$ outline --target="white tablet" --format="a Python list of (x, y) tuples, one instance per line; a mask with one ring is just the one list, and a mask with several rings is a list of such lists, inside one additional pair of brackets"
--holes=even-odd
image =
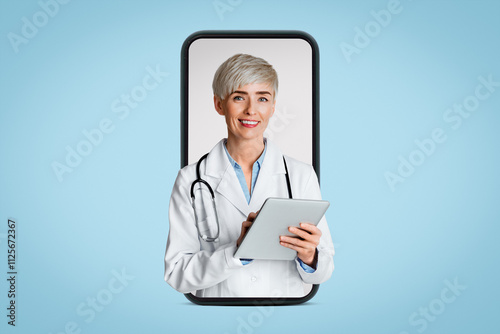
[(298, 252), (280, 245), (279, 237), (282, 235), (295, 236), (287, 230), (291, 226), (299, 227), (300, 222), (308, 222), (317, 225), (330, 205), (328, 201), (320, 200), (309, 200), (278, 198), (268, 198), (265, 202), (234, 255), (234, 258), (247, 259), (288, 260), (294, 260)]

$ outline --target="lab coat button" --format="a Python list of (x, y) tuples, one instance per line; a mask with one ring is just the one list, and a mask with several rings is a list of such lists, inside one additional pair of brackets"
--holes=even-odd
[(254, 282), (258, 279), (254, 276), (252, 276), (251, 279), (252, 282)]

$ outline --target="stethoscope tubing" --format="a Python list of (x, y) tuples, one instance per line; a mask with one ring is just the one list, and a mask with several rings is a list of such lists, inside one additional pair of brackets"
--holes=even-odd
[[(200, 169), (201, 162), (206, 159), (209, 153), (207, 153), (201, 157), (197, 163), (196, 169), (196, 173), (197, 179), (193, 181), (190, 189), (190, 193), (192, 202), (192, 206), (194, 211), (196, 225), (199, 237), (203, 240), (209, 242), (216, 242), (220, 234), (220, 226), (218, 218), (218, 214), (216, 209), (215, 200), (215, 195), (213, 190), (209, 183), (201, 178)], [(194, 186), (199, 183), (204, 184), (209, 191), (210, 192), (217, 226), (217, 233), (215, 237), (210, 237), (206, 235), (202, 235), (199, 230), (198, 217), (196, 211), (195, 204)], [(292, 193), (290, 180), (287, 166), (286, 161), (283, 155), (283, 159), (285, 170), (285, 175), (287, 186), (289, 198), (291, 199), (293, 198)]]

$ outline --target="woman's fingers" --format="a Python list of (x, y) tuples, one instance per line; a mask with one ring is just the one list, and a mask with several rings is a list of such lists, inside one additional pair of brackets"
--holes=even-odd
[(289, 243), (284, 239), (280, 238), (280, 244), (285, 247), (292, 249), (298, 252), (300, 251), (298, 250), (303, 250), (303, 248), (291, 243)]
[(242, 227), (246, 227), (246, 228), (250, 227), (253, 223), (253, 221), (247, 221), (249, 220), (245, 221), (242, 223)]
[(253, 222), (257, 215), (257, 213), (256, 212), (252, 212), (248, 215), (247, 220), (248, 221), (249, 221)]
[[(319, 242), (321, 235), (321, 231), (315, 226), (311, 224), (306, 224), (302, 223), (301, 228), (293, 227), (289, 227), (289, 232), (293, 233), (304, 240), (314, 243), (316, 247), (319, 243)], [(311, 228), (308, 226), (311, 226), (315, 228)], [(308, 230), (305, 229), (308, 228)]]
[(254, 212), (253, 212), (249, 214), (246, 221), (242, 222), (242, 225), (240, 235), (237, 241), (237, 246), (239, 247), (240, 244), (243, 239), (249, 228), (253, 223), (254, 220), (257, 214)]
[(322, 233), (321, 230), (314, 225), (309, 223), (300, 223), (300, 228), (306, 231), (307, 231), (312, 234), (316, 234), (320, 236), (321, 236)]
[(295, 237), (284, 236), (280, 236), (280, 240), (282, 244), (292, 245), (292, 246), (296, 247), (293, 249), (298, 248), (308, 250), (315, 249), (317, 245), (315, 245), (309, 241), (300, 239)]
[(319, 244), (320, 239), (321, 235), (321, 231), (314, 225), (307, 223), (301, 223), (300, 228), (296, 227), (289, 227), (289, 231), (298, 237), (290, 236), (280, 236), (280, 244), (285, 247), (295, 250), (299, 259), (306, 264), (315, 267), (315, 260), (316, 248)]
[(308, 241), (304, 241), (294, 237), (280, 236), (280, 244), (285, 247), (289, 248), (297, 252), (297, 257), (302, 260), (302, 262), (312, 267), (316, 267), (314, 262), (316, 251), (316, 247), (314, 243)]

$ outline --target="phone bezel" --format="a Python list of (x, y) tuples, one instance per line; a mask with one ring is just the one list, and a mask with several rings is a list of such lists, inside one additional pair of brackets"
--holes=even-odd
[[(320, 175), (320, 160), (319, 151), (320, 147), (319, 134), (320, 129), (319, 118), (319, 50), (316, 40), (310, 35), (302, 31), (290, 30), (234, 30), (230, 31), (212, 30), (205, 30), (196, 32), (187, 37), (182, 46), (181, 53), (181, 129), (180, 133), (181, 149), (181, 168), (185, 167), (188, 163), (189, 134), (188, 130), (189, 122), (188, 108), (189, 108), (188, 94), (189, 90), (189, 48), (193, 42), (201, 38), (208, 39), (238, 38), (239, 39), (251, 38), (280, 39), (302, 39), (310, 44), (312, 52), (312, 151), (312, 165), (317, 175), (319, 181)], [(303, 297), (244, 297), (240, 298), (232, 297), (197, 297), (191, 293), (185, 294), (186, 298), (192, 302), (199, 305), (251, 306), (272, 305), (293, 305), (303, 303), (309, 301), (317, 292), (319, 288), (319, 284), (313, 284), (310, 292)]]

